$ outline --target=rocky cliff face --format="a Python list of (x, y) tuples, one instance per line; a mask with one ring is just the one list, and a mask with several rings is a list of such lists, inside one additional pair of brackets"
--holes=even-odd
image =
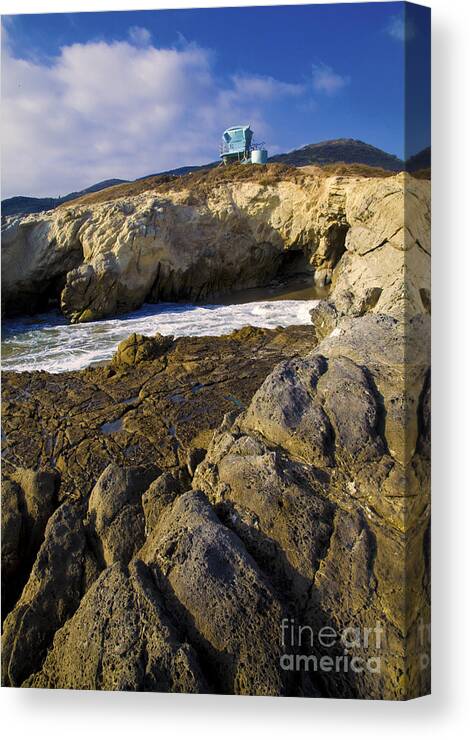
[[(404, 311), (405, 292), (412, 313), (428, 310), (429, 210), (429, 183), (402, 174), (387, 178), (324, 177), (320, 174), (285, 175), (281, 172), (276, 178), (212, 181), (209, 172), (203, 193), (191, 184), (175, 187), (170, 183), (164, 193), (149, 192), (93, 204), (72, 204), (49, 213), (6, 219), (2, 235), (2, 294), (6, 311), (31, 310), (48, 298), (60, 296), (61, 311), (74, 322), (93, 320), (139, 307), (144, 301), (202, 299), (236, 289), (264, 285), (295, 255), (314, 271), (313, 280), (320, 285), (333, 281), (333, 296), (347, 313), (362, 313), (367, 310), (397, 314)], [(406, 209), (408, 229), (402, 228)]]

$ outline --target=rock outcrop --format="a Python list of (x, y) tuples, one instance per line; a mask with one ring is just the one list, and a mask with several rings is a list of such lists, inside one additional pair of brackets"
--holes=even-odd
[(57, 504), (56, 496), (59, 481), (56, 473), (18, 467), (9, 475), (5, 473), (2, 485), (1, 555), (2, 569), (2, 608), (4, 613), (9, 611), (21, 592), (43, 539), (44, 533), (47, 523)]
[(152, 337), (146, 337), (142, 335), (134, 333), (122, 341), (118, 346), (115, 354), (112, 359), (112, 364), (117, 367), (130, 366), (154, 359), (164, 354), (171, 347), (173, 340), (173, 336), (163, 336), (159, 333)]
[(95, 559), (87, 547), (86, 533), (83, 525), (84, 507), (67, 501), (55, 511), (47, 525), (44, 541), (39, 551), (27, 583), (14, 609), (7, 616), (3, 626), (2, 645), (2, 685), (19, 686), (33, 672), (39, 669), (55, 633), (74, 612), (87, 589), (99, 572)]
[(62, 311), (72, 322), (89, 321), (135, 309), (145, 301), (174, 300), (200, 300), (236, 289), (264, 285), (284, 269), (287, 254), (295, 254), (319, 286), (333, 281), (333, 294), (342, 312), (361, 314), (369, 310), (397, 314), (404, 311), (405, 292), (412, 313), (428, 310), (429, 220), (429, 183), (401, 174), (386, 178), (343, 177), (278, 170), (273, 178), (269, 165), (263, 178), (255, 170), (251, 180), (227, 176), (222, 182), (209, 172), (203, 187), (194, 184), (190, 176), (157, 191), (151, 189), (140, 194), (116, 197), (109, 190), (109, 201), (73, 203), (50, 212), (6, 219), (2, 234), (2, 294), (6, 312), (33, 310), (50, 298), (59, 298)]
[[(429, 416), (427, 411), (429, 355), (427, 318), (417, 318), (404, 327), (402, 323), (383, 314), (355, 319), (343, 319), (331, 336), (303, 358), (294, 358), (278, 365), (255, 394), (247, 410), (216, 432), (203, 463), (198, 468), (192, 485), (204, 490), (212, 504), (274, 581), (290, 605), (289, 617), (297, 624), (313, 627), (316, 633), (328, 624), (337, 631), (381, 627), (383, 632), (379, 646), (350, 645), (349, 656), (379, 656), (382, 665), (379, 674), (364, 672), (326, 675), (327, 695), (401, 698), (425, 691), (429, 674), (419, 670), (419, 625), (429, 619), (426, 560), (429, 514)], [(308, 694), (311, 674), (301, 675), (301, 685)], [(411, 347), (404, 366), (403, 347)]]
[[(114, 462), (122, 466), (142, 466), (151, 461), (164, 472), (193, 471), (212, 435), (226, 413), (245, 408), (261, 383), (278, 362), (309, 350), (313, 339), (311, 326), (292, 326), (286, 330), (246, 329), (221, 337), (184, 337), (176, 339), (165, 351), (152, 359), (130, 364), (121, 362), (121, 351), (117, 351), (110, 365), (57, 375), (33, 372), (3, 373), (3, 473), (15, 477), (18, 469), (56, 470), (60, 478), (59, 499), (88, 496), (107, 464)], [(145, 338), (142, 345), (162, 349), (158, 338)], [(134, 340), (128, 346), (135, 347)]]
[(430, 182), (417, 180), (408, 175), (402, 174), (384, 183), (388, 188), (378, 188), (375, 193), (363, 183), (349, 191), (346, 206), (346, 219), (350, 227), (345, 242), (346, 251), (334, 271), (331, 298), (340, 312), (351, 315), (362, 315), (369, 311), (388, 314), (403, 319), (409, 319), (417, 313), (430, 313), (430, 207)]
[(40, 688), (65, 688), (140, 691), (195, 693), (207, 693), (208, 687), (194, 651), (189, 644), (183, 641), (168, 616), (159, 595), (142, 564), (138, 562), (129, 567), (129, 573), (118, 563), (106, 569), (87, 592), (75, 614), (56, 634), (52, 648), (48, 654), (42, 669), (28, 679), (24, 686)]

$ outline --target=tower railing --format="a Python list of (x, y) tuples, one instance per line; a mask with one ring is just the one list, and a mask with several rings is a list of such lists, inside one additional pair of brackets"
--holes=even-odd
[(243, 149), (237, 147), (237, 145), (229, 142), (222, 142), (219, 146), (219, 150), (220, 156), (231, 154), (242, 154), (246, 152), (251, 152), (254, 150), (261, 149), (265, 148), (265, 141), (251, 144)]

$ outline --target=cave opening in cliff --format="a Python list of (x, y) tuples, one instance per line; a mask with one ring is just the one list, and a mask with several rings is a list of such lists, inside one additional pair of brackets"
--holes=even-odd
[(339, 261), (346, 250), (345, 241), (346, 243), (346, 237), (350, 227), (348, 223), (334, 223), (329, 228), (326, 235), (326, 242), (327, 246), (326, 253), (326, 257), (333, 269)]
[(32, 283), (31, 290), (19, 296), (5, 302), (4, 311), (5, 317), (33, 316), (39, 313), (45, 313), (51, 311), (60, 309), (62, 290), (65, 284), (66, 277), (63, 275)]
[(280, 280), (288, 280), (292, 278), (303, 277), (311, 277), (313, 280), (314, 270), (312, 265), (310, 264), (307, 256), (303, 249), (289, 249), (282, 253), (277, 273), (276, 278)]

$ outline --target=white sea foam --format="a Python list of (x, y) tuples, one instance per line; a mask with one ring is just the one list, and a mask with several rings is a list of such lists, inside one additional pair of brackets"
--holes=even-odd
[(44, 370), (54, 373), (80, 369), (110, 359), (120, 341), (133, 332), (149, 335), (159, 332), (165, 335), (184, 336), (223, 335), (247, 325), (270, 328), (311, 323), (309, 312), (318, 301), (312, 300), (276, 300), (227, 305), (196, 306), (189, 304), (172, 304), (146, 305), (139, 310), (123, 317), (76, 325), (67, 324), (60, 315), (46, 314), (30, 319), (6, 321), (3, 328), (2, 347), (2, 369), (15, 371), (34, 370)]

